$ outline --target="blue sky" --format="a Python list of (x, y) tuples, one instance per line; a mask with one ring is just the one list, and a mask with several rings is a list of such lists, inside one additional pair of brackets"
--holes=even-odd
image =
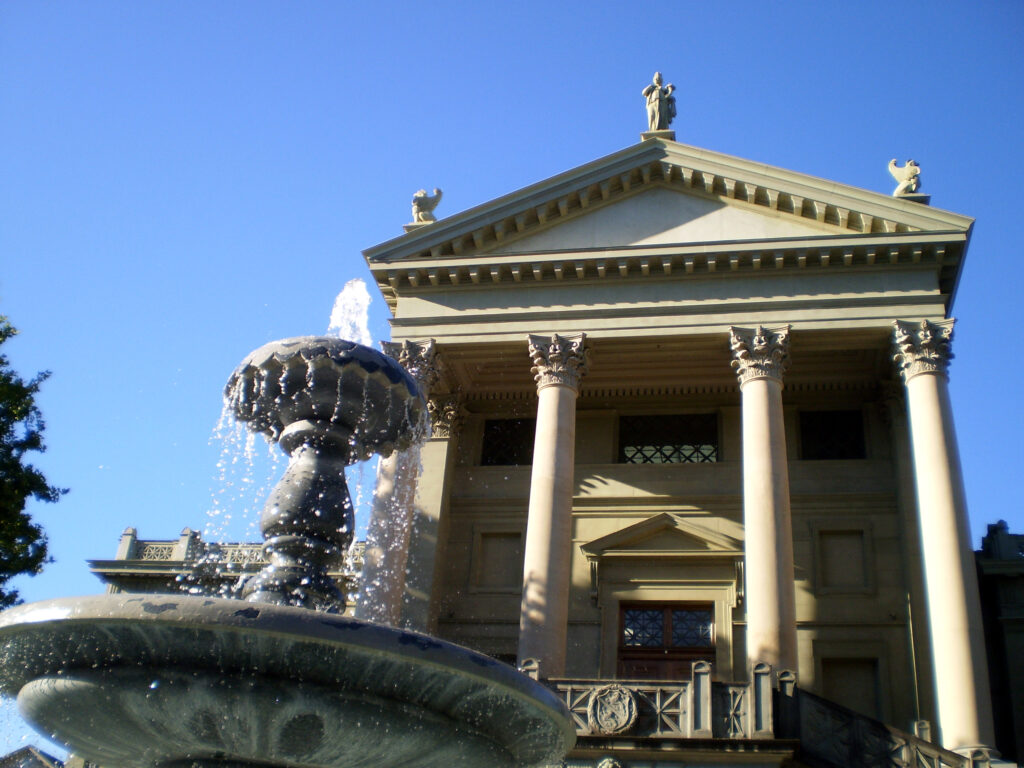
[[(174, 538), (185, 525), (202, 528), (211, 505), (221, 447), (209, 440), (221, 409), (220, 390), (237, 361), (266, 340), (325, 331), (334, 297), (352, 277), (370, 280), (360, 250), (400, 234), (413, 190), (442, 186), (441, 216), (449, 215), (632, 144), (646, 125), (640, 91), (658, 68), (677, 88), (679, 114), (674, 125), (679, 141), (885, 193), (892, 189), (887, 160), (916, 158), (933, 205), (977, 218), (954, 312), (959, 319), (950, 376), (976, 547), (987, 523), (1002, 518), (1024, 533), (1017, 474), (1022, 464), (1022, 357), (1017, 351), (1024, 229), (1013, 191), (1021, 177), (1024, 72), (1019, 53), (1024, 4), (1016, 2), (703, 3), (487, 3), (165, 2), (37, 2), (0, 4), (0, 308), (23, 333), (3, 349), (22, 375), (53, 371), (38, 400), (47, 420), (48, 451), (36, 461), (53, 482), (72, 490), (59, 504), (30, 506), (49, 534), (54, 561), (41, 576), (16, 582), (26, 600), (101, 591), (84, 560), (113, 557), (121, 530), (133, 524), (145, 538)], [(387, 309), (378, 295), (370, 306), (370, 328), (376, 339), (387, 338)]]

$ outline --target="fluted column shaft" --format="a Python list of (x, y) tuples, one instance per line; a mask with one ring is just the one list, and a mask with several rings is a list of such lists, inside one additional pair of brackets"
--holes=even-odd
[[(371, 517), (367, 532), (360, 597), (355, 609), (356, 617), (391, 626), (399, 626), (406, 583), (406, 573), (420, 461), (420, 448), (417, 443), (405, 451), (396, 451), (379, 462)], [(384, 352), (399, 362), (412, 376), (426, 397), (439, 379), (434, 340), (422, 342), (382, 343)]]
[(570, 584), (573, 486), (576, 409), (579, 381), (586, 368), (585, 335), (529, 337), (529, 348), (538, 389), (538, 407), (525, 547), (518, 658), (520, 665), (527, 659), (538, 659), (542, 676), (548, 677), (564, 675)]
[(948, 364), (952, 356), (951, 347), (953, 319), (938, 322), (894, 323), (895, 360), (906, 385), (907, 401), (935, 675), (939, 731), (943, 747), (965, 752), (995, 744), (980, 603), (959, 454), (948, 390)]
[(781, 393), (783, 375), (788, 363), (789, 330), (787, 326), (779, 329), (731, 329), (732, 366), (736, 369), (741, 388), (742, 408), (744, 515), (747, 633), (747, 655), (750, 663), (767, 662), (776, 668), (798, 671), (792, 531), (785, 434)]

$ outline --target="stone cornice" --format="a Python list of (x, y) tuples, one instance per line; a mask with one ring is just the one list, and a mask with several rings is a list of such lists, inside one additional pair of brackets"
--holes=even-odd
[(424, 341), (382, 342), (381, 346), (385, 354), (394, 359), (412, 376), (425, 397), (430, 393), (440, 379), (440, 369), (434, 339)]
[(533, 363), (531, 370), (535, 377), (538, 390), (554, 385), (566, 386), (578, 391), (581, 378), (586, 372), (588, 364), (584, 333), (568, 335), (553, 334), (549, 337), (531, 334), (528, 338), (528, 348), (530, 357)]
[(781, 271), (814, 273), (822, 270), (927, 268), (937, 271), (941, 293), (952, 296), (968, 237), (963, 231), (946, 231), (799, 237), (743, 241), (631, 246), (581, 251), (559, 251), (483, 256), (411, 258), (400, 262), (370, 265), (381, 292), (393, 309), (400, 294), (492, 286), (496, 284), (533, 286), (561, 282), (567, 284), (601, 281), (708, 278), (725, 279), (738, 274), (776, 274)]
[(730, 328), (730, 347), (734, 358), (730, 364), (736, 371), (737, 377), (741, 386), (754, 379), (763, 378), (775, 379), (781, 383), (789, 362), (789, 324), (781, 327), (768, 329), (760, 325), (755, 329)]
[(936, 321), (923, 320), (919, 322), (893, 321), (893, 359), (900, 374), (905, 382), (917, 375), (925, 373), (939, 375), (948, 379), (948, 365), (953, 356), (951, 345), (955, 320), (951, 319)]

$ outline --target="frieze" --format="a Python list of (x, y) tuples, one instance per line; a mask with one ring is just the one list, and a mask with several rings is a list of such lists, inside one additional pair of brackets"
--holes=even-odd
[(586, 335), (583, 333), (563, 336), (554, 333), (550, 336), (530, 335), (528, 339), (530, 357), (533, 363), (531, 370), (536, 380), (538, 389), (552, 385), (563, 385), (578, 391), (580, 382), (588, 367), (588, 354), (585, 345)]
[(954, 318), (940, 321), (922, 320), (918, 323), (901, 321), (893, 321), (893, 360), (905, 383), (918, 374), (927, 373), (938, 374), (948, 379), (948, 365), (953, 356), (951, 347), (953, 335)]
[(733, 357), (731, 365), (735, 370), (741, 386), (751, 380), (761, 378), (771, 378), (781, 382), (789, 364), (789, 340), (790, 326), (787, 325), (770, 329), (758, 325), (756, 329), (730, 328), (730, 346)]

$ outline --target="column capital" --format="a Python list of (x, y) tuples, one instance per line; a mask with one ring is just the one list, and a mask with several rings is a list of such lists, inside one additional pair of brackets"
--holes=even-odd
[(951, 319), (936, 321), (922, 320), (918, 322), (893, 321), (893, 360), (905, 384), (914, 376), (925, 373), (939, 374), (948, 380), (948, 363), (953, 357), (951, 345), (955, 320)]
[(736, 371), (738, 381), (741, 386), (751, 380), (761, 378), (772, 378), (781, 382), (789, 363), (789, 341), (790, 325), (786, 325), (774, 328), (767, 328), (758, 325), (755, 329), (730, 327), (730, 345), (733, 357), (731, 365)]
[(440, 369), (434, 338), (422, 341), (381, 342), (383, 352), (388, 356), (394, 359), (412, 376), (425, 398), (440, 379)]
[(551, 385), (563, 385), (578, 391), (580, 382), (588, 367), (588, 351), (585, 346), (586, 333), (565, 335), (552, 334), (550, 337), (532, 334), (528, 336), (529, 354), (533, 364), (531, 370), (537, 383), (538, 390)]
[(432, 432), (431, 436), (435, 438), (449, 438), (458, 433), (462, 422), (462, 398), (456, 394), (451, 394), (428, 399), (428, 411), (430, 418)]

